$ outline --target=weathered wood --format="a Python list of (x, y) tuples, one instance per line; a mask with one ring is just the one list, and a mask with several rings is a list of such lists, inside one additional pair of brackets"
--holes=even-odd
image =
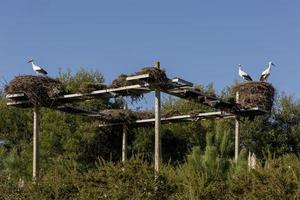
[(176, 77), (171, 80), (173, 84), (174, 83), (175, 83), (181, 86), (181, 87), (184, 86), (193, 87), (193, 83), (190, 82), (177, 77)]
[[(105, 89), (101, 90), (97, 90), (90, 93), (81, 93), (69, 94), (56, 97), (50, 99), (53, 101), (53, 105), (60, 105), (76, 101), (81, 101), (88, 100), (93, 98), (102, 97), (114, 97), (113, 93), (116, 92), (124, 91), (129, 90), (144, 90), (145, 93), (150, 91), (148, 87), (150, 85), (146, 83), (144, 84), (139, 84), (127, 86), (125, 86), (117, 88)], [(15, 98), (20, 96), (24, 93), (19, 93), (21, 94), (11, 94), (6, 96), (9, 101), (6, 105), (13, 106), (30, 103), (30, 101), (26, 100), (20, 100), (14, 101)]]
[[(128, 138), (127, 136), (128, 132), (128, 128), (126, 124), (123, 125), (123, 130), (122, 145), (122, 162), (125, 162), (127, 159), (127, 139), (128, 141), (127, 137)], [(125, 105), (124, 108), (124, 110), (127, 110), (127, 105)]]
[(36, 107), (33, 108), (34, 117), (33, 132), (33, 180), (36, 181), (39, 179), (40, 160), (40, 145), (39, 141), (40, 127), (40, 108), (36, 106)]
[[(239, 116), (237, 115), (235, 119), (235, 162), (239, 161), (238, 160), (239, 155), (240, 141), (240, 127)], [(239, 94), (237, 91), (236, 96), (236, 102), (239, 103)]]
[(136, 76), (130, 76), (126, 78), (127, 81), (136, 80), (146, 79), (150, 77), (150, 74), (146, 73), (148, 74), (134, 75)]
[[(231, 118), (235, 118), (235, 115), (230, 114), (222, 111), (215, 111), (217, 112), (197, 113), (199, 114), (187, 115), (182, 115), (167, 117), (163, 117), (161, 118), (161, 122), (162, 124), (167, 123), (175, 123), (188, 122), (200, 120), (209, 119), (214, 119), (223, 118), (227, 119)], [(106, 123), (100, 124), (99, 127), (105, 127), (118, 126), (122, 126), (126, 124), (129, 126), (130, 125), (138, 126), (142, 126), (146, 124), (154, 124), (155, 122), (155, 118), (150, 118), (148, 119), (144, 119), (126, 122)], [(94, 117), (98, 116), (96, 115), (92, 116)]]
[(7, 94), (6, 97), (7, 99), (12, 98), (16, 98), (25, 97), (27, 96), (23, 93), (17, 93), (15, 94)]
[[(155, 170), (158, 174), (160, 170), (161, 156), (161, 96), (160, 91), (161, 90), (157, 89), (155, 91)], [(160, 64), (158, 61), (156, 64), (157, 69), (158, 68), (160, 68)]]

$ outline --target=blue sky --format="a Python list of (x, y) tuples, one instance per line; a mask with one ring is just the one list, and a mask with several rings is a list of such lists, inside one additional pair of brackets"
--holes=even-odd
[(96, 69), (103, 73), (108, 83), (119, 74), (135, 72), (142, 67), (152, 65), (156, 60), (160, 60), (162, 66), (166, 68), (169, 76), (178, 76), (195, 83), (204, 84), (213, 83), (218, 90), (233, 83), (237, 77), (237, 64), (241, 63), (249, 74), (256, 79), (266, 67), (269, 59), (279, 66), (273, 70), (270, 80), (278, 90), (300, 97), (299, 83), (300, 67), (299, 55), (300, 51), (300, 1), (292, 0), (213, 0), (209, 1), (169, 0), (50, 0), (10, 0), (0, 2), (0, 78), (10, 81), (17, 74), (32, 74), (31, 67), (26, 62), (29, 58), (33, 58), (49, 72), (50, 76), (56, 76), (60, 67), (64, 69), (70, 68), (73, 72), (80, 67)]

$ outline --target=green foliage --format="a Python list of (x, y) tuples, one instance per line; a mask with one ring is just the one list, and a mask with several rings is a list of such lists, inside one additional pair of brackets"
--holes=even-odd
[(286, 155), (282, 157), (277, 159), (269, 159), (265, 167), (259, 167), (258, 169), (252, 170), (250, 172), (245, 169), (243, 171), (239, 171), (231, 176), (229, 180), (229, 191), (228, 196), (233, 199), (298, 199), (300, 194), (300, 184), (299, 179), (300, 165), (300, 161), (298, 157), (294, 155)]
[(206, 140), (207, 140), (206, 145), (205, 151), (203, 152), (198, 148), (194, 148), (190, 155), (189, 154), (187, 158), (187, 162), (180, 167), (178, 171), (182, 180), (179, 181), (182, 183), (182, 189), (184, 194), (187, 199), (220, 199), (223, 197), (222, 190), (226, 189), (226, 184), (222, 183), (227, 180), (227, 175), (230, 170), (230, 161), (224, 154), (227, 150), (228, 146), (224, 144), (228, 141), (228, 134), (223, 134), (223, 136), (219, 136), (217, 137), (211, 134), (208, 134)]
[(0, 184), (0, 198), (9, 199), (95, 199), (147, 199), (151, 200), (160, 199), (168, 199), (176, 189), (175, 184), (169, 183), (167, 178), (163, 173), (155, 178), (155, 173), (153, 167), (147, 163), (138, 158), (129, 160), (125, 163), (120, 163), (116, 164), (102, 160), (97, 161), (97, 167), (86, 172), (81, 171), (75, 161), (58, 159), (55, 166), (45, 173), (45, 174), (38, 183), (26, 182), (23, 187), (19, 184), (16, 184), (17, 181), (1, 177), (3, 180)]
[[(121, 155), (122, 128), (99, 128), (96, 120), (42, 108), (41, 129), (41, 172), (42, 176), (38, 183), (33, 184), (31, 179), (32, 159), (32, 110), (8, 107), (1, 92), (0, 99), (0, 140), (6, 141), (0, 145), (0, 199), (181, 199), (300, 199), (299, 179), (300, 175), (299, 159), (300, 147), (300, 101), (284, 94), (277, 97), (276, 105), (269, 116), (256, 117), (255, 119), (241, 119), (241, 152), (237, 164), (232, 161), (234, 154), (234, 121), (227, 119), (199, 121), (183, 124), (167, 124), (162, 127), (162, 145), (163, 165), (161, 173), (156, 180), (153, 168), (154, 148), (154, 131), (152, 127), (144, 128), (130, 128), (128, 137), (129, 151), (130, 156), (142, 155), (141, 158), (130, 159), (127, 163), (119, 163)], [(77, 73), (61, 72), (58, 77), (70, 92), (76, 92), (82, 82), (103, 83), (104, 77), (97, 71), (88, 71), (81, 68)], [(162, 104), (163, 113), (190, 114), (212, 110), (198, 103), (170, 98)], [(120, 108), (124, 102), (120, 98), (113, 101), (103, 98), (77, 104), (96, 111), (107, 108)], [(255, 153), (258, 158), (258, 168), (249, 171), (247, 165), (248, 150)], [(216, 94), (212, 84), (206, 87), (199, 86), (200, 90), (211, 95)], [(222, 98), (231, 99), (231, 94), (230, 88), (225, 88), (221, 93)]]
[(74, 74), (76, 75), (72, 75), (71, 71), (69, 70), (65, 72), (63, 72), (60, 70), (58, 79), (66, 86), (67, 91), (68, 91), (71, 93), (76, 93), (80, 87), (81, 84), (84, 83), (88, 82), (93, 83), (102, 83), (104, 82), (104, 78), (102, 74), (98, 71), (89, 70), (91, 71), (89, 71), (83, 68), (81, 68)]

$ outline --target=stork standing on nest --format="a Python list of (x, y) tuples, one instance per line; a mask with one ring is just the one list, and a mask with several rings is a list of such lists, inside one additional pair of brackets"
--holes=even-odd
[(260, 81), (265, 82), (269, 76), (270, 75), (272, 66), (275, 66), (275, 64), (270, 61), (269, 64), (268, 68), (263, 72), (260, 78)]
[(33, 69), (36, 73), (38, 75), (43, 75), (44, 76), (48, 74), (43, 68), (39, 66), (34, 64), (34, 60), (32, 59), (27, 62), (30, 63), (31, 63)]
[(238, 65), (239, 69), (239, 76), (243, 78), (244, 80), (249, 81), (253, 81), (251, 77), (245, 72), (242, 70), (242, 65), (240, 64)]

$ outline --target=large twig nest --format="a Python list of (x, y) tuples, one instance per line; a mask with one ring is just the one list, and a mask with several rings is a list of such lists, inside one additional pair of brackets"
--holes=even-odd
[(131, 122), (136, 120), (143, 119), (153, 118), (154, 116), (154, 114), (153, 113), (144, 111), (145, 112), (134, 112), (129, 110), (119, 109), (106, 109), (108, 110), (104, 110), (100, 111), (100, 117), (97, 118), (101, 120), (101, 121), (110, 122)]
[(168, 80), (166, 73), (162, 70), (158, 68), (154, 67), (146, 67), (131, 75), (136, 75), (149, 74), (149, 79), (148, 77), (147, 81), (149, 84), (153, 84), (158, 85), (165, 84), (169, 81)]
[[(139, 71), (134, 73), (130, 75), (129, 76), (133, 76), (138, 75), (149, 74), (149, 76), (146, 80), (147, 83), (149, 83), (150, 87), (158, 88), (159, 89), (166, 88), (168, 84), (167, 84), (169, 80), (168, 79), (165, 72), (163, 70), (153, 67), (145, 67)], [(116, 78), (109, 87), (112, 88), (116, 88), (130, 85), (139, 84), (143, 84), (144, 82), (145, 81), (135, 80), (127, 81), (126, 79), (128, 75), (124, 74), (122, 74)], [(145, 90), (122, 90), (124, 91), (120, 91), (114, 92), (122, 96), (129, 96), (134, 100), (138, 100), (142, 98), (143, 98), (143, 94), (146, 93)]]
[(53, 101), (51, 98), (56, 97), (60, 95), (65, 94), (65, 90), (62, 84), (57, 80), (48, 77), (42, 76), (22, 75), (24, 76), (18, 76), (13, 79), (9, 84), (5, 86), (5, 92), (8, 94), (24, 93), (28, 98), (29, 100), (33, 105), (37, 105), (44, 106), (48, 107), (52, 105)]
[(261, 82), (251, 81), (253, 82), (248, 82), (236, 85), (233, 89), (234, 93), (238, 92), (239, 94), (239, 99), (236, 101), (243, 106), (243, 107), (248, 108), (258, 107), (266, 111), (271, 111), (273, 105), (275, 90), (273, 86), (269, 83), (265, 82)]
[[(142, 99), (145, 92), (142, 90), (123, 90), (119, 91), (115, 91), (114, 93), (115, 93), (122, 96), (130, 96), (132, 100), (132, 101), (136, 101)], [(135, 82), (136, 83), (128, 82), (126, 79), (128, 76), (124, 74), (121, 74), (115, 79), (109, 87), (110, 88), (117, 88), (126, 86), (134, 84), (138, 84)]]

